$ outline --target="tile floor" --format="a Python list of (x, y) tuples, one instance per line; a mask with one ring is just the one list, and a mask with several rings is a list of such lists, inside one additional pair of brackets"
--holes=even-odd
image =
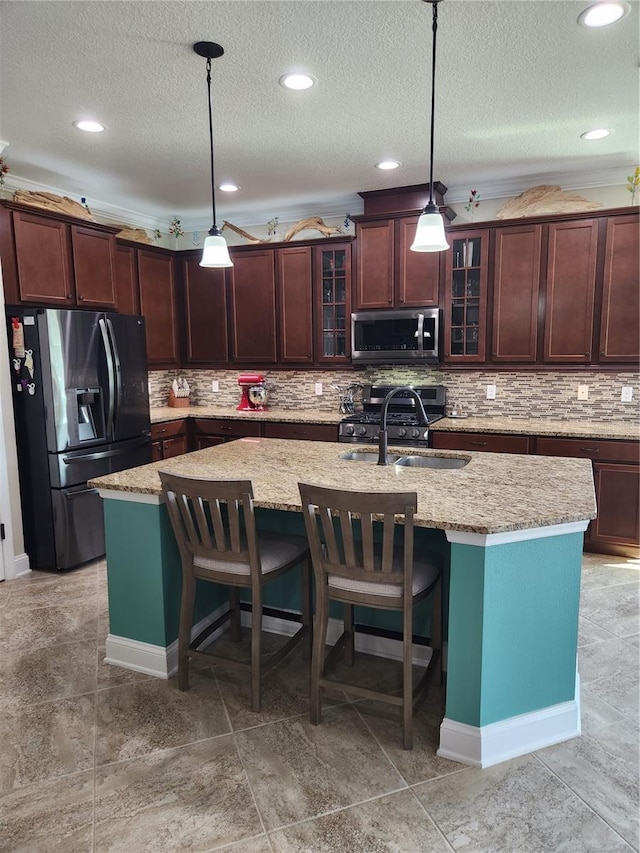
[[(638, 850), (638, 690), (640, 561), (584, 555), (580, 630), (583, 736), (483, 771), (438, 758), (435, 753), (443, 704), (442, 688), (433, 688), (417, 714), (414, 751), (403, 752), (396, 709), (364, 701), (351, 703), (339, 692), (329, 697), (321, 727), (310, 727), (306, 712), (308, 666), (297, 655), (267, 681), (261, 716), (249, 711), (247, 682), (243, 675), (202, 667), (193, 672), (190, 692), (179, 693), (174, 680), (164, 682), (102, 663), (108, 629), (106, 576), (103, 562), (61, 576), (39, 573), (0, 584), (0, 851), (46, 853), (233, 850), (243, 853), (430, 851), (566, 853)], [(395, 684), (397, 665), (363, 659), (363, 679)]]

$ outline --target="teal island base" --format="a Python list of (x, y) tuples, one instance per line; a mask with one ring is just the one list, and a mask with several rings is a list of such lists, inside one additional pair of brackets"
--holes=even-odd
[[(449, 554), (446, 677), (446, 715), (441, 725), (439, 755), (482, 768), (580, 734), (579, 683), (577, 673), (578, 614), (583, 536), (588, 520), (492, 534), (423, 530), (432, 537), (428, 545)], [(177, 640), (181, 582), (180, 560), (165, 508), (158, 496), (101, 489), (105, 512), (110, 630), (106, 647), (106, 662), (168, 679), (177, 669)], [(194, 636), (226, 608), (226, 590), (205, 584), (198, 594)], [(261, 509), (259, 525), (273, 529), (303, 530), (300, 513)], [(298, 610), (298, 590), (284, 582), (274, 584), (266, 604), (279, 609)], [(389, 657), (398, 657), (394, 641), (365, 635), (360, 650)], [(264, 629), (281, 633), (294, 630), (296, 626), (278, 617), (266, 617)], [(337, 613), (334, 622), (335, 639), (341, 630)]]

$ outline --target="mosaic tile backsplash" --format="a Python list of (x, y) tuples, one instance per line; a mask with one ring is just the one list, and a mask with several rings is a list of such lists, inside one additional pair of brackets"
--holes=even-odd
[[(270, 370), (262, 372), (269, 392), (269, 406), (275, 409), (317, 409), (321, 411), (338, 411), (338, 388), (349, 384), (414, 385), (444, 384), (447, 389), (447, 405), (462, 404), (467, 414), (480, 416), (537, 417), (555, 419), (589, 419), (593, 421), (637, 421), (640, 417), (640, 373), (620, 372), (516, 371), (510, 372), (450, 371), (434, 368), (390, 365), (373, 367), (354, 371), (300, 370)], [(182, 375), (190, 384), (192, 405), (235, 406), (239, 400), (240, 390), (237, 381), (239, 374), (252, 371), (237, 369), (233, 370), (204, 370), (152, 371), (149, 375), (151, 407), (167, 405), (169, 389), (174, 378)], [(632, 403), (621, 403), (622, 386), (633, 387)], [(588, 386), (588, 401), (577, 400), (578, 384)], [(496, 385), (496, 400), (486, 400), (486, 387), (489, 383)], [(322, 395), (315, 395), (315, 383), (322, 383)], [(212, 391), (212, 380), (218, 381), (219, 391)]]

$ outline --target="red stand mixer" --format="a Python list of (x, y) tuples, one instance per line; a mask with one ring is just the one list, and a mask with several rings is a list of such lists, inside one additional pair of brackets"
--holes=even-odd
[(238, 411), (266, 411), (268, 407), (266, 404), (267, 392), (265, 384), (264, 376), (257, 374), (244, 374), (239, 376), (238, 383), (242, 389), (240, 402), (236, 409)]

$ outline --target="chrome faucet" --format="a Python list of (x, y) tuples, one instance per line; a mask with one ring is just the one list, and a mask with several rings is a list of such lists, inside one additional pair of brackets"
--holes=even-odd
[(401, 392), (406, 392), (415, 399), (419, 420), (421, 424), (428, 425), (428, 418), (421, 399), (417, 392), (413, 388), (406, 386), (393, 388), (386, 396), (382, 406), (381, 413), (379, 436), (379, 452), (378, 465), (388, 465), (387, 450), (388, 445), (387, 438), (387, 412), (391, 399), (397, 394)]

